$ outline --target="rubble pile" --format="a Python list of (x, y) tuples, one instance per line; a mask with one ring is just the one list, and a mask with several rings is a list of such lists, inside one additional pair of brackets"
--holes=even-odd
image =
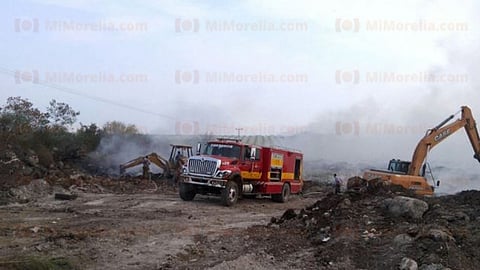
[(465, 191), (455, 195), (436, 197), (416, 197), (404, 192), (389, 192), (385, 189), (377, 189), (371, 192), (348, 192), (338, 195), (332, 193), (310, 206), (299, 211), (287, 210), (281, 218), (272, 218), (272, 223), (285, 229), (299, 228), (303, 230), (306, 240), (314, 246), (317, 265), (328, 267), (341, 264), (343, 269), (477, 269), (480, 262), (480, 250), (476, 247), (480, 246), (480, 191)]
[(99, 175), (91, 174), (85, 171), (82, 166), (81, 161), (73, 161), (69, 163), (59, 162), (51, 164), (47, 167), (41, 164), (37, 155), (32, 149), (26, 152), (16, 151), (7, 148), (0, 156), (0, 205), (11, 203), (26, 203), (50, 195), (54, 195), (58, 193), (69, 195), (88, 192), (89, 193), (122, 193), (133, 194), (131, 193), (171, 192), (175, 191), (172, 183), (168, 183), (162, 179), (155, 179), (158, 181), (147, 180), (136, 177), (113, 178), (106, 175)]

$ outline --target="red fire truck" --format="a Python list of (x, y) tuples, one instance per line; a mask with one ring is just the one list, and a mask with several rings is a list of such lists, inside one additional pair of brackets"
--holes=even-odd
[(290, 194), (296, 194), (302, 191), (303, 183), (302, 175), (303, 163), (303, 154), (297, 151), (273, 147), (265, 147), (246, 144), (237, 139), (220, 138), (216, 140), (208, 142), (202, 155), (199, 144), (197, 148), (197, 155), (190, 157), (182, 170), (180, 181), (179, 193), (181, 198), (186, 201), (192, 201), (196, 194), (213, 194), (220, 195), (223, 204), (227, 206), (234, 205), (242, 195), (271, 195), (273, 201), (286, 202)]

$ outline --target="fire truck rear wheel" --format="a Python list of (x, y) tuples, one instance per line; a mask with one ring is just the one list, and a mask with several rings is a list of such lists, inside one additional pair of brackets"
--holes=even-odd
[(227, 206), (231, 206), (235, 204), (237, 201), (239, 197), (239, 190), (238, 185), (236, 182), (232, 181), (228, 181), (225, 188), (221, 191), (221, 197), (223, 204)]
[(184, 183), (180, 183), (179, 190), (179, 194), (182, 200), (186, 201), (190, 201), (193, 200), (196, 194), (195, 187), (190, 184)]
[(290, 185), (286, 183), (285, 183), (282, 188), (282, 190), (281, 194), (276, 194), (272, 195), (272, 200), (276, 202), (280, 202), (283, 203), (287, 201), (290, 195)]

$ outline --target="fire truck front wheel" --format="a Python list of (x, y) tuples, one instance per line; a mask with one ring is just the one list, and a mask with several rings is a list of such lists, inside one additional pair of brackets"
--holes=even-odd
[(179, 194), (182, 200), (186, 201), (190, 201), (193, 200), (196, 194), (195, 188), (193, 185), (185, 183), (180, 183), (179, 192)]
[(290, 195), (290, 185), (287, 183), (285, 183), (282, 188), (282, 192), (280, 194), (276, 194), (272, 195), (272, 200), (276, 202), (280, 202), (283, 203), (287, 201)]
[(233, 181), (228, 181), (225, 188), (221, 191), (221, 197), (223, 204), (227, 206), (231, 206), (235, 204), (237, 201), (239, 197), (239, 188), (237, 183)]

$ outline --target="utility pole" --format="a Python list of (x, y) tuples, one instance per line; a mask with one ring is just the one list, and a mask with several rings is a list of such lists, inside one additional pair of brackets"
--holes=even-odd
[(239, 135), (237, 135), (239, 139), (240, 137), (240, 131), (244, 129), (242, 128), (235, 128), (236, 131), (237, 129), (237, 134)]

